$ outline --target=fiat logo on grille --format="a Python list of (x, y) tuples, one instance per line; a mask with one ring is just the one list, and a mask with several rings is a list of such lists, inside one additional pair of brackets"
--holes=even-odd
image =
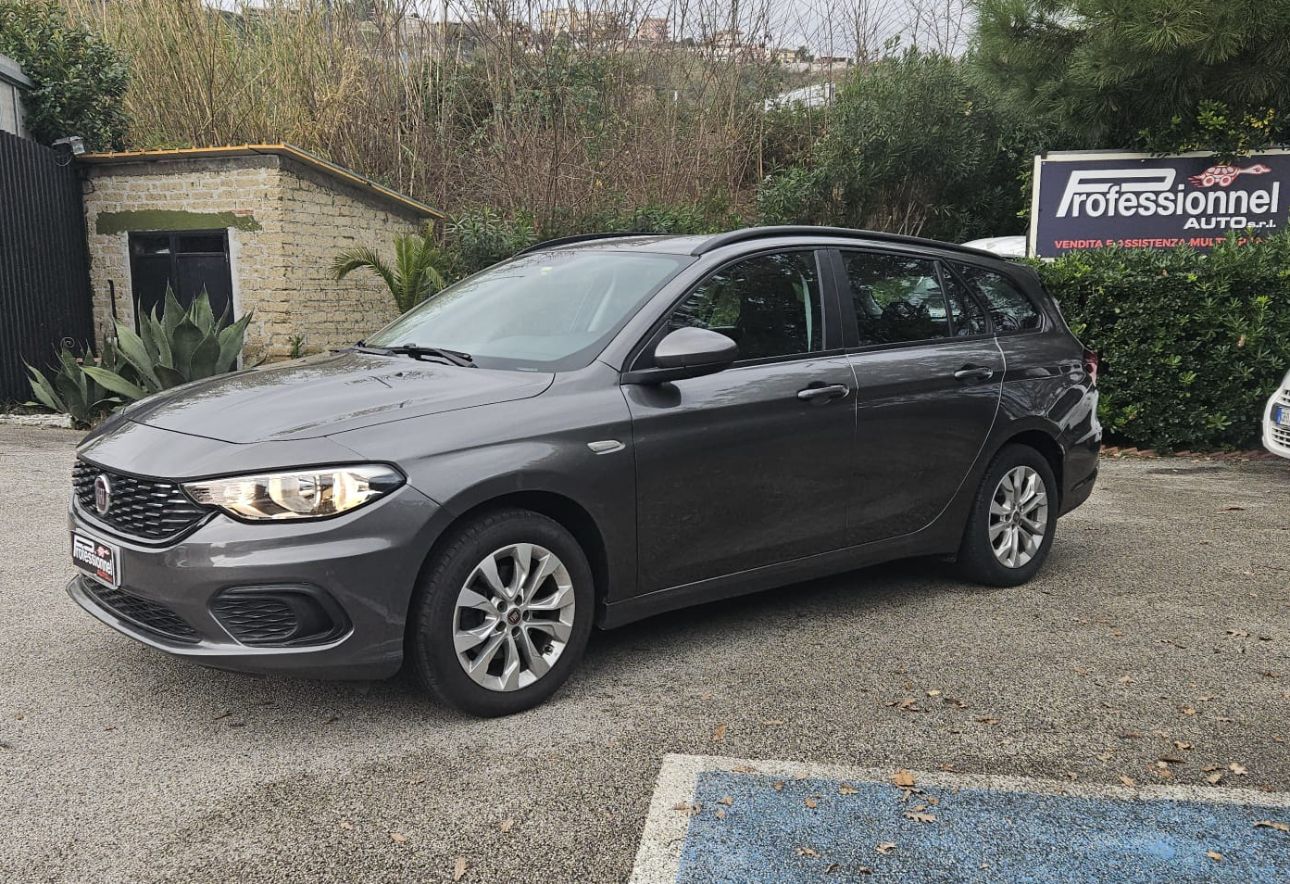
[(111, 506), (112, 498), (112, 490), (110, 482), (108, 478), (105, 474), (100, 473), (96, 478), (94, 484), (94, 503), (96, 511), (101, 515), (105, 515)]

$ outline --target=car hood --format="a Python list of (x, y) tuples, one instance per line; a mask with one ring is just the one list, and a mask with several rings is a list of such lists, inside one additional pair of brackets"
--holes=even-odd
[(235, 443), (247, 443), (320, 437), (386, 422), (536, 396), (552, 384), (553, 374), (460, 367), (401, 356), (386, 356), (344, 351), (211, 378), (158, 394), (126, 410), (125, 419), (161, 429)]

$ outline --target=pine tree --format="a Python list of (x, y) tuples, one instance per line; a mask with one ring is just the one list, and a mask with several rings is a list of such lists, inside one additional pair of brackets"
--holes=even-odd
[(1290, 0), (980, 0), (975, 57), (983, 72), (1014, 101), (1050, 127), (1052, 146), (1141, 149), (1159, 153), (1204, 148), (1234, 155), (1290, 141)]

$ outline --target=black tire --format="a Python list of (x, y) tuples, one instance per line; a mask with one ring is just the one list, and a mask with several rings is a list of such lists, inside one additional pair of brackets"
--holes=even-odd
[[(961, 542), (957, 558), (957, 570), (963, 578), (983, 585), (1000, 586), (1016, 586), (1029, 581), (1045, 562), (1054, 539), (1059, 505), (1059, 493), (1051, 465), (1041, 453), (1025, 444), (1010, 444), (1000, 450), (985, 473), (977, 490)], [(1046, 527), (1039, 546), (1029, 561), (1022, 565), (1010, 567), (999, 560), (990, 542), (990, 507), (1002, 479), (1010, 471), (1021, 466), (1032, 468), (1042, 480), (1047, 497)]]
[[(409, 616), (406, 658), (422, 687), (442, 703), (476, 716), (493, 717), (517, 713), (543, 703), (567, 680), (581, 658), (592, 627), (594, 599), (593, 577), (584, 552), (574, 537), (557, 522), (539, 513), (508, 507), (490, 512), (452, 531), (424, 569)], [(533, 543), (552, 551), (564, 564), (573, 585), (574, 607), (572, 630), (563, 650), (547, 672), (530, 685), (509, 691), (492, 690), (477, 683), (465, 672), (457, 657), (453, 639), (458, 594), (476, 566), (493, 552), (515, 543)]]

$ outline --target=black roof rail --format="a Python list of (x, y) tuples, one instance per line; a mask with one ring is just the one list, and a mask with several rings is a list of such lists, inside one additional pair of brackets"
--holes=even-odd
[(539, 251), (578, 243), (603, 239), (650, 235), (642, 232), (602, 232), (573, 235), (555, 238), (535, 243), (515, 252), (513, 257)]
[(692, 249), (691, 255), (698, 256), (728, 245), (759, 239), (783, 236), (818, 236), (841, 237), (888, 242), (957, 251), (977, 256), (989, 257), (998, 260), (999, 256), (994, 253), (979, 249), (925, 238), (885, 232), (823, 226), (795, 225), (782, 225), (747, 228), (715, 235), (704, 240)]

